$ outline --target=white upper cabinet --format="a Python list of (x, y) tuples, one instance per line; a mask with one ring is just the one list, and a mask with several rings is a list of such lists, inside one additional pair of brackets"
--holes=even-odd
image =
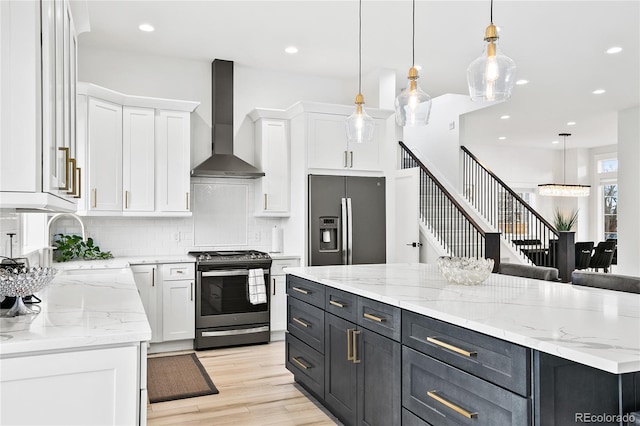
[(0, 208), (37, 209), (52, 211), (75, 211), (81, 188), (80, 174), (81, 164), (76, 155), (76, 72), (77, 36), (69, 0), (43, 0), (39, 1), (0, 1), (0, 44), (2, 60), (0, 64), (0, 126), (1, 130), (0, 147)]
[(155, 179), (155, 111), (149, 108), (123, 107), (122, 113), (123, 123), (122, 150), (123, 196), (123, 211), (153, 212), (155, 207)]
[(256, 199), (255, 203), (257, 216), (285, 217), (290, 215), (290, 175), (291, 171), (290, 162), (290, 147), (287, 120), (268, 117), (269, 110), (254, 110), (250, 116), (255, 119), (255, 166), (265, 173), (264, 177), (256, 179)]
[(88, 183), (87, 181), (89, 209), (91, 211), (108, 211), (117, 212), (122, 211), (122, 118), (122, 106), (97, 99), (89, 98), (88, 103), (88, 159)]
[(190, 212), (190, 114), (186, 112), (160, 110), (156, 115), (157, 148), (157, 171), (156, 175), (158, 202), (158, 210), (164, 212)]
[[(190, 113), (198, 106), (197, 102), (129, 96), (91, 84), (79, 83), (79, 89), (82, 95), (78, 97), (78, 134), (80, 157), (87, 156), (89, 165), (88, 180), (85, 191), (87, 201), (79, 213), (88, 215), (157, 216), (190, 216)], [(86, 153), (81, 147), (87, 146)]]

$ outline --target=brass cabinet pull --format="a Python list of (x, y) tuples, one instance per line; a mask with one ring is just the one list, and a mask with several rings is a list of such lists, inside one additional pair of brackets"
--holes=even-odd
[(276, 280), (277, 279), (273, 278), (273, 293), (272, 293), (275, 297), (276, 293)]
[(378, 322), (383, 322), (387, 320), (385, 318), (381, 318), (374, 315), (368, 313), (364, 313), (363, 316), (365, 318)]
[(436, 390), (427, 391), (427, 395), (435, 400), (451, 409), (469, 419), (478, 417), (478, 412), (470, 412), (450, 402), (438, 395)]
[(93, 194), (93, 206), (91, 207), (96, 208), (97, 206), (97, 188), (93, 188), (92, 190)]
[[(76, 195), (77, 193), (76, 167), (76, 158), (69, 158), (67, 164), (66, 170), (68, 178), (71, 173), (70, 179), (71, 177), (73, 181), (73, 185), (70, 185), (69, 179), (67, 182), (67, 190), (68, 188), (67, 195)], [(69, 174), (69, 169), (73, 171)]]
[(266, 193), (264, 193), (264, 210), (267, 210), (268, 206), (268, 194)]
[(293, 357), (290, 359), (304, 369), (308, 369), (312, 366), (309, 366), (303, 363), (300, 359), (296, 357)]
[(427, 341), (436, 345), (444, 348), (459, 354), (469, 357), (473, 357), (477, 356), (477, 352), (473, 351), (471, 352), (457, 347), (441, 341), (433, 337), (427, 337)]
[(125, 191), (125, 209), (128, 209), (128, 205), (129, 191)]
[(187, 192), (186, 195), (186, 210), (189, 210), (190, 208), (189, 192)]
[[(58, 151), (63, 151), (65, 154), (65, 158), (64, 162), (65, 168), (65, 186), (61, 187), (58, 187), (58, 189), (67, 191), (70, 189), (69, 182), (70, 179), (69, 174), (69, 169), (70, 155), (69, 148), (67, 147), (58, 147)], [(57, 163), (57, 159), (56, 157), (56, 161)]]
[(78, 184), (77, 188), (78, 190), (77, 194), (74, 195), (74, 198), (81, 198), (82, 196), (82, 181), (81, 183), (82, 177), (81, 169), (79, 166), (76, 170), (77, 174), (77, 180)]
[(352, 339), (352, 333), (356, 330), (354, 329), (347, 329), (347, 360), (349, 361), (353, 361), (354, 357), (352, 347), (353, 340)]
[(292, 287), (292, 290), (306, 295), (311, 294), (311, 292), (301, 288), (297, 287)]
[(362, 333), (361, 332), (361, 331), (354, 330), (352, 334), (352, 338), (353, 356), (353, 364), (357, 364), (361, 362), (362, 361), (358, 359), (357, 354), (357, 336)]
[(152, 287), (156, 286), (155, 285), (155, 268), (156, 267), (152, 268)]
[(344, 151), (344, 165), (345, 169), (347, 167), (348, 153), (347, 151)]
[(302, 326), (306, 328), (307, 328), (311, 325), (307, 323), (306, 322), (301, 320), (301, 319), (294, 317), (293, 316), (292, 320)]
[(330, 304), (337, 307), (342, 308), (346, 307), (345, 306), (345, 305), (337, 301), (331, 300), (330, 299), (329, 304)]
[(190, 299), (191, 301), (195, 300), (193, 298), (193, 285), (194, 285), (192, 281), (190, 284)]
[(350, 151), (350, 168), (353, 168), (353, 151)]

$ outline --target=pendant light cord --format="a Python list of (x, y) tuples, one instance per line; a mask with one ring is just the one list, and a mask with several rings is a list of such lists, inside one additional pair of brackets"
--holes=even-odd
[(412, 67), (415, 67), (415, 0), (413, 0), (412, 7)]
[(490, 13), (490, 23), (493, 24), (493, 0), (491, 0)]
[(358, 47), (359, 52), (358, 55), (358, 93), (361, 93), (361, 89), (362, 59), (362, 47), (361, 49), (362, 41), (362, 0), (359, 0), (359, 21), (358, 34), (359, 32)]
[(564, 135), (563, 138), (564, 138), (563, 147), (563, 184), (566, 184), (566, 135)]

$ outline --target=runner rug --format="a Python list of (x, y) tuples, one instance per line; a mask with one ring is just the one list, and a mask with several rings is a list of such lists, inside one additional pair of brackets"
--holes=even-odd
[(220, 393), (219, 392), (194, 352), (190, 354), (148, 358), (147, 363), (148, 370), (147, 385), (149, 401), (154, 403)]

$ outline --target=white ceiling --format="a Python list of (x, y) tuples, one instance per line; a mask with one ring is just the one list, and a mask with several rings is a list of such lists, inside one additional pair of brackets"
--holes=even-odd
[[(501, 30), (501, 50), (516, 62), (518, 78), (530, 80), (529, 84), (516, 87), (510, 101), (468, 114), (466, 124), (473, 129), (478, 143), (519, 145), (561, 149), (562, 145), (550, 145), (558, 133), (568, 131), (573, 134), (567, 147), (592, 147), (616, 143), (616, 111), (640, 105), (640, 1), (545, 1), (495, 0), (493, 21)], [(91, 31), (78, 39), (82, 46), (93, 46), (210, 61), (215, 58), (226, 59), (250, 67), (352, 79), (357, 77), (357, 34), (358, 2), (354, 0), (324, 1), (301, 0), (277, 1), (219, 1), (215, 0), (187, 1), (148, 0), (139, 1), (87, 0)], [(489, 23), (490, 1), (416, 0), (415, 63), (422, 65), (420, 85), (433, 97), (447, 93), (466, 94), (466, 68), (482, 51), (484, 29)], [(411, 0), (363, 0), (362, 59), (363, 75), (386, 67), (397, 71), (399, 85), (405, 85), (404, 78), (411, 63)], [(136, 28), (143, 22), (151, 23), (157, 31), (143, 34)], [(300, 53), (293, 55), (284, 54), (284, 46), (297, 45)], [(605, 49), (618, 45), (624, 50), (616, 55), (605, 55)], [(592, 95), (592, 91), (601, 88), (607, 91), (601, 95)], [(507, 120), (499, 119), (504, 113), (512, 117)], [(576, 121), (576, 126), (566, 126), (568, 121)]]

